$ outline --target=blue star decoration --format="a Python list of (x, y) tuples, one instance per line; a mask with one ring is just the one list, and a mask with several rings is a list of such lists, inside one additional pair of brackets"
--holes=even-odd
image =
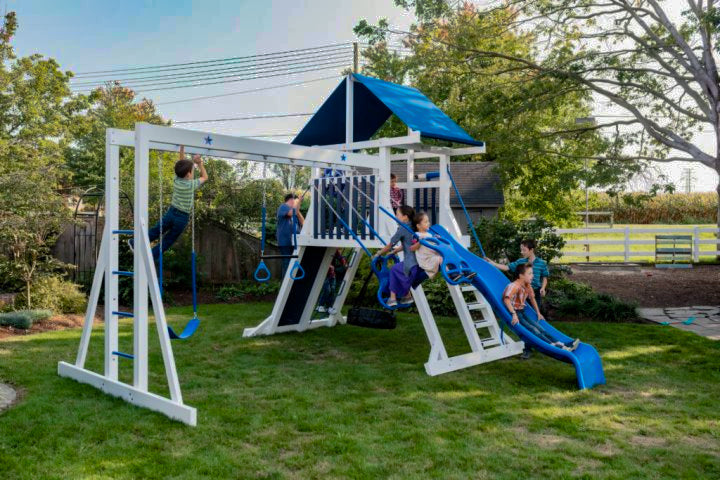
[(345, 154), (342, 154), (341, 156), (341, 160), (344, 161), (346, 161), (347, 158)]
[(213, 139), (208, 135), (208, 136), (204, 138), (204, 140), (205, 144), (209, 145), (213, 145), (212, 144)]

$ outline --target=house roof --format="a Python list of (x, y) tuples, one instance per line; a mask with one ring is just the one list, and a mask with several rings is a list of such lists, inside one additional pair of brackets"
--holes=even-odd
[[(393, 113), (412, 130), (420, 132), (421, 136), (470, 145), (481, 146), (485, 144), (474, 139), (435, 105), (417, 89), (353, 73), (353, 141), (364, 141), (371, 138)], [(343, 144), (345, 140), (346, 77), (336, 88), (291, 143), (306, 146)]]
[[(504, 198), (500, 176), (494, 171), (495, 165), (490, 162), (455, 162), (450, 164), (450, 171), (462, 196), (464, 202), (467, 207), (501, 207), (504, 203)], [(406, 162), (392, 162), (391, 172), (397, 175), (398, 183), (407, 181)], [(415, 161), (415, 175), (438, 170), (438, 162), (425, 162)], [(454, 190), (452, 188), (450, 201), (452, 207), (459, 207), (460, 205)]]

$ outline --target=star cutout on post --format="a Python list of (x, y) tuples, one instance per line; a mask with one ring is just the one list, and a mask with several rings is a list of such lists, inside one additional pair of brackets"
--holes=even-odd
[(341, 156), (341, 160), (344, 161), (346, 161), (347, 158), (345, 154), (342, 154)]
[(204, 138), (204, 140), (205, 144), (209, 145), (213, 145), (212, 144), (213, 139), (208, 135), (208, 136)]

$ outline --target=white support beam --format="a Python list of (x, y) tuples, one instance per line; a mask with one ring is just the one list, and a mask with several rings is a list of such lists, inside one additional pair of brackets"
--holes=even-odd
[(400, 148), (404, 145), (412, 145), (421, 143), (421, 137), (419, 132), (413, 132), (403, 137), (380, 138), (382, 139), (354, 142), (349, 145), (343, 144), (324, 145), (318, 146), (324, 149), (343, 150), (360, 150), (372, 148), (389, 147), (395, 147)]
[(135, 250), (133, 266), (133, 286), (134, 290), (133, 315), (134, 336), (133, 341), (134, 368), (133, 373), (133, 386), (140, 391), (148, 391), (148, 287), (146, 271), (138, 250), (144, 248), (149, 248), (147, 241), (143, 236), (148, 230), (149, 151), (148, 124), (137, 124), (135, 136), (134, 219), (134, 242)]
[[(197, 414), (195, 408), (171, 400), (152, 393), (147, 392), (115, 380), (110, 379), (96, 373), (65, 362), (58, 362), (58, 376), (70, 378), (82, 383), (90, 385), (112, 396), (117, 397), (131, 404), (161, 413), (172, 419), (176, 420), (191, 426), (197, 426)], [(108, 414), (105, 410), (102, 414)]]
[(105, 267), (105, 292), (104, 311), (105, 335), (104, 368), (105, 376), (113, 380), (118, 380), (118, 357), (111, 353), (118, 350), (118, 319), (112, 312), (117, 311), (119, 302), (118, 285), (118, 276), (112, 273), (118, 270), (119, 242), (118, 236), (111, 232), (119, 228), (119, 210), (120, 206), (119, 183), (120, 170), (119, 165), (119, 147), (111, 144), (111, 133), (106, 131), (106, 167), (105, 190), (105, 225), (104, 230), (106, 247), (100, 254), (105, 256), (104, 263)]
[[(416, 160), (421, 159), (436, 158), (442, 155), (447, 155), (451, 157), (482, 154), (486, 153), (486, 147), (484, 146), (457, 148), (438, 147), (427, 145), (423, 145), (423, 148), (414, 153), (414, 157)], [(390, 155), (391, 161), (398, 161), (407, 160), (411, 152), (409, 152)]]
[(345, 121), (345, 142), (346, 146), (343, 150), (351, 150), (347, 147), (353, 143), (354, 129), (354, 81), (352, 73), (346, 76), (346, 98)]
[(376, 167), (377, 156), (350, 152), (340, 152), (331, 149), (316, 147), (309, 147), (255, 139), (230, 136), (213, 133), (140, 123), (136, 123), (136, 137), (140, 128), (144, 129), (148, 138), (154, 144), (166, 144), (172, 146), (184, 145), (188, 148), (197, 148), (233, 154), (250, 154), (268, 157), (268, 161), (273, 162), (277, 159), (289, 159), (298, 164), (303, 162), (309, 165), (318, 165), (325, 164), (372, 168)]
[[(268, 157), (258, 154), (236, 153), (211, 148), (189, 147), (185, 147), (185, 153), (189, 155), (195, 154), (234, 161), (247, 161), (313, 167), (331, 167), (337, 170), (342, 170), (351, 171), (353, 166), (339, 165), (336, 163), (327, 162), (296, 160), (284, 158)], [(113, 131), (113, 137), (112, 141), (113, 145), (129, 147), (134, 147), (134, 131), (115, 129), (108, 129)], [(165, 152), (179, 152), (180, 146), (150, 141), (150, 149)], [(277, 142), (267, 142), (270, 143), (279, 143)]]

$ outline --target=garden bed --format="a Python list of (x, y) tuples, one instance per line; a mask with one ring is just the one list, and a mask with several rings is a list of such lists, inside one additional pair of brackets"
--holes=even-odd
[(588, 268), (581, 265), (572, 265), (573, 274), (568, 279), (589, 285), (597, 292), (611, 294), (622, 300), (636, 303), (642, 307), (674, 307), (704, 305), (720, 305), (720, 265), (695, 265), (690, 269), (658, 269), (653, 266), (642, 266), (636, 269), (619, 269), (614, 267), (602, 268), (595, 266)]

